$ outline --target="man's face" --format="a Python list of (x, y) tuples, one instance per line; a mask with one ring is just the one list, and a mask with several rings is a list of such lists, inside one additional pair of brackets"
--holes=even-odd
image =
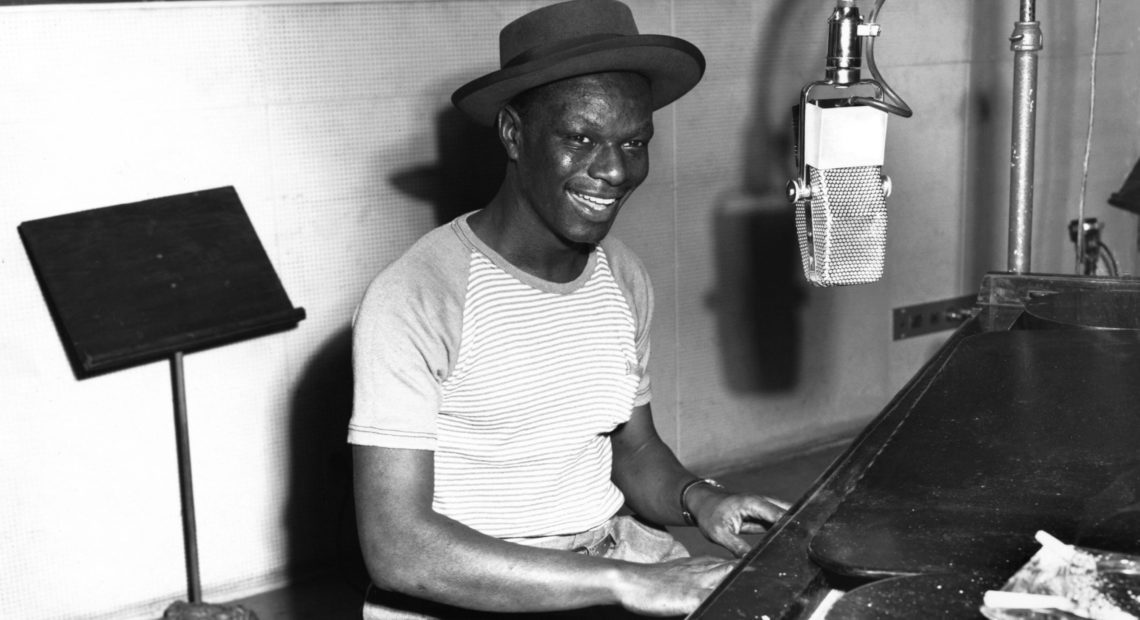
[(561, 81), (542, 87), (523, 113), (517, 151), (518, 185), (523, 202), (554, 235), (564, 242), (596, 244), (608, 233), (621, 207), (648, 174), (648, 144), (653, 135), (652, 112), (649, 84), (642, 76), (625, 72), (588, 75)]

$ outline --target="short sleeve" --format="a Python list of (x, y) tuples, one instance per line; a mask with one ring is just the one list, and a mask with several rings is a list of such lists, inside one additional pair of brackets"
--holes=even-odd
[(648, 404), (651, 400), (651, 381), (648, 369), (651, 345), (650, 338), (650, 330), (654, 301), (652, 285), (644, 265), (636, 254), (618, 239), (610, 236), (603, 241), (602, 245), (615, 277), (630, 306), (635, 322), (635, 344), (641, 378), (635, 396), (634, 407)]
[(436, 422), (440, 407), (442, 383), (450, 373), (457, 352), (462, 314), (463, 294), (467, 277), (468, 253), (446, 226), (426, 235), (403, 256), (380, 273), (368, 288), (353, 320), (353, 361), (354, 391), (353, 410), (348, 429), (348, 442), (355, 444), (385, 447), (431, 450), (436, 449)]

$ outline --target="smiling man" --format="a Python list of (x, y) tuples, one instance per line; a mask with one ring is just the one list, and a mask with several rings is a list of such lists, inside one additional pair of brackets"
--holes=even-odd
[(500, 34), (501, 69), (460, 87), (452, 101), (477, 122), (495, 126), (508, 158), (505, 178), (496, 196), (485, 206), (429, 233), (375, 279), (359, 308), (354, 327), (355, 400), (348, 440), (353, 443), (359, 534), (372, 581), (364, 618), (478, 618), (483, 613), (580, 611), (590, 619), (631, 613), (666, 617), (688, 613), (727, 575), (734, 563), (714, 558), (692, 558), (661, 526), (688, 524), (739, 556), (749, 549), (739, 535), (761, 531), (781, 516), (785, 507), (765, 497), (729, 492), (688, 472), (660, 439), (653, 426), (648, 365), (652, 291), (644, 267), (628, 247), (608, 234), (620, 210), (648, 174), (653, 112), (697, 85), (705, 63), (695, 46), (674, 37), (638, 34), (630, 9), (614, 0), (576, 0), (539, 9), (509, 24)]

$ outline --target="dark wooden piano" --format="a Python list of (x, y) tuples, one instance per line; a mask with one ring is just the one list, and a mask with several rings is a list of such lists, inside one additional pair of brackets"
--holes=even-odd
[(690, 619), (983, 618), (979, 610), (985, 590), (997, 589), (1038, 550), (1035, 533), (1042, 529), (1068, 544), (1140, 554), (1140, 280), (1002, 273), (986, 275), (974, 315), (961, 326), (750, 553)]

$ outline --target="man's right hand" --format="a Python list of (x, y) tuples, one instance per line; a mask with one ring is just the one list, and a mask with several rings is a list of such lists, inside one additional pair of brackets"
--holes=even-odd
[(629, 611), (650, 616), (674, 616), (685, 615), (695, 610), (700, 604), (731, 571), (738, 561), (711, 557), (697, 557), (680, 559), (658, 564), (623, 563), (619, 571), (619, 577), (615, 582), (616, 593), (621, 605)]
[(354, 446), (354, 456), (357, 516), (365, 561), (374, 584), (381, 588), (438, 603), (491, 612), (544, 612), (618, 604), (631, 611), (652, 616), (681, 616), (694, 610), (731, 571), (736, 561), (710, 557), (686, 558), (663, 563), (643, 564), (516, 544), (483, 534), (433, 511), (433, 452), (418, 450)]

